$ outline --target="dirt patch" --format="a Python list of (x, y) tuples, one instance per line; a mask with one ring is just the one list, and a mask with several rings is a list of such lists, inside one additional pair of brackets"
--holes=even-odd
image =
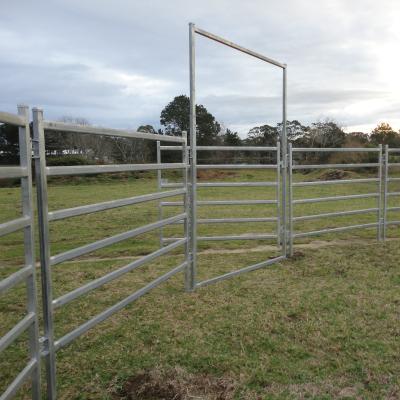
[(130, 378), (125, 382), (120, 390), (115, 394), (114, 399), (137, 400), (187, 400), (191, 399), (216, 400), (230, 400), (234, 398), (235, 386), (233, 380), (225, 378), (219, 378), (205, 374), (189, 374), (182, 369), (178, 368), (172, 370), (167, 372), (163, 372), (155, 370), (145, 371)]
[(197, 171), (197, 178), (200, 180), (206, 180), (204, 181), (215, 179), (222, 179), (230, 177), (235, 177), (239, 175), (235, 172), (231, 171), (211, 170), (201, 170)]
[(357, 175), (353, 172), (344, 170), (332, 169), (328, 169), (330, 170), (325, 171), (319, 175), (317, 179), (320, 180), (335, 180), (350, 179), (355, 177)]

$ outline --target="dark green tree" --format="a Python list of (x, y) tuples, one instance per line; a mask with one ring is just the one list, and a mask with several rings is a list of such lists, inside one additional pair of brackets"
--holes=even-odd
[[(182, 131), (189, 131), (190, 99), (185, 95), (181, 95), (176, 97), (161, 111), (160, 122), (165, 128), (165, 133), (168, 135), (181, 135)], [(218, 135), (221, 129), (220, 125), (212, 114), (202, 105), (196, 105), (197, 144), (202, 145), (212, 145), (218, 142)]]
[(2, 124), (0, 127), (0, 164), (19, 164), (19, 143), (18, 128), (14, 126), (6, 124)]
[(240, 146), (242, 143), (242, 141), (240, 137), (237, 132), (234, 132), (229, 129), (228, 128), (223, 136), (223, 141), (224, 145), (231, 146)]
[(246, 143), (257, 146), (274, 146), (276, 145), (279, 134), (278, 128), (267, 124), (257, 127), (255, 127), (249, 130), (247, 140), (246, 138)]
[(391, 147), (400, 147), (400, 134), (392, 129), (392, 127), (387, 123), (380, 123), (371, 133), (370, 138), (371, 142), (375, 145), (383, 144), (384, 145), (388, 145)]

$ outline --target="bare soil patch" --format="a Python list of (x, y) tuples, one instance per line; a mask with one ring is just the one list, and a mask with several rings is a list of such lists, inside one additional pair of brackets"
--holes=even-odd
[(227, 178), (230, 177), (235, 177), (239, 175), (235, 172), (231, 171), (213, 170), (201, 170), (197, 171), (197, 178), (200, 180), (221, 179)]

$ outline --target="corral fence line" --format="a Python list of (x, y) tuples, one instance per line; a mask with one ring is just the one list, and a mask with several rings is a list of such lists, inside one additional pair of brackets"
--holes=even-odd
[[(36, 295), (31, 163), (32, 153), (28, 107), (20, 106), (16, 115), (0, 112), (0, 123), (7, 123), (19, 127), (20, 165), (13, 167), (0, 167), (0, 179), (17, 178), (21, 180), (22, 203), (22, 217), (0, 224), (0, 236), (23, 230), (25, 262), (19, 270), (0, 281), (0, 296), (12, 289), (18, 284), (25, 281), (27, 292), (27, 315), (0, 339), (0, 353), (25, 332), (29, 335), (29, 361), (0, 396), (0, 400), (12, 399), (23, 384), (30, 379), (32, 400), (41, 399), (41, 383), (40, 368), (42, 358), (47, 369), (43, 381), (46, 385), (46, 397), (51, 400), (57, 399), (57, 379), (56, 356), (57, 352), (100, 323), (178, 273), (184, 272), (184, 286), (188, 292), (246, 272), (272, 265), (292, 254), (295, 240), (311, 236), (357, 229), (376, 229), (379, 241), (386, 238), (388, 226), (400, 224), (400, 221), (392, 219), (391, 214), (400, 210), (389, 203), (389, 199), (400, 195), (391, 189), (390, 184), (400, 180), (389, 173), (400, 164), (395, 162), (396, 155), (400, 155), (400, 149), (379, 148), (324, 149), (294, 148), (286, 143), (286, 65), (273, 60), (189, 24), (190, 62), (190, 137), (167, 136), (134, 131), (85, 126), (45, 120), (41, 109), (33, 109), (33, 157), (35, 165), (40, 253), (40, 274), (43, 315), (43, 337), (39, 336), (38, 312)], [(196, 34), (237, 50), (282, 69), (282, 130), (280, 139), (275, 147), (196, 146), (195, 81), (195, 38)], [(64, 133), (69, 132), (80, 135), (103, 135), (115, 137), (151, 140), (157, 144), (157, 162), (153, 164), (89, 165), (75, 166), (46, 166), (46, 135), (48, 131)], [(58, 210), (49, 211), (48, 196), (48, 177), (95, 174), (130, 171), (157, 171), (157, 192)], [(60, 337), (55, 337), (55, 311), (96, 289), (166, 254), (182, 247), (183, 262), (131, 294)], [(52, 222), (151, 201), (158, 203), (158, 220), (91, 243), (56, 254), (51, 253), (51, 235), (50, 226)], [(155, 230), (160, 234), (160, 247), (154, 251), (66, 293), (54, 298), (52, 272), (54, 267), (64, 262)], [(200, 282), (197, 277), (197, 241), (261, 240), (275, 241), (278, 256)], [(223, 182), (197, 182), (198, 170), (249, 169), (274, 170), (277, 176), (274, 180)], [(250, 187), (275, 187), (273, 198), (253, 199), (197, 200), (199, 188)], [(319, 152), (367, 152), (377, 157), (377, 161), (346, 164), (297, 164), (293, 154)], [(275, 215), (220, 218), (197, 218), (197, 206), (229, 206), (254, 205), (275, 207)], [(225, 152), (270, 153), (270, 164), (197, 164), (197, 152)], [(373, 169), (377, 176), (360, 179), (294, 181), (295, 171), (327, 169)], [(303, 215), (294, 214), (296, 205), (375, 198), (375, 207), (355, 210)], [(198, 225), (225, 224), (235, 225), (245, 223), (274, 223), (274, 230), (259, 234), (198, 236)], [(356, 186), (361, 183), (376, 185), (370, 192), (318, 198), (298, 198), (293, 194), (298, 188), (347, 184)], [(375, 221), (313, 231), (301, 231), (293, 229), (302, 221), (365, 214), (374, 215)], [(162, 153), (172, 151), (181, 153), (181, 162), (162, 163)], [(163, 179), (163, 171), (182, 171), (181, 182), (168, 182)], [(179, 237), (166, 237), (164, 228), (181, 225), (183, 234)], [(164, 217), (164, 209), (180, 208), (180, 212)]]

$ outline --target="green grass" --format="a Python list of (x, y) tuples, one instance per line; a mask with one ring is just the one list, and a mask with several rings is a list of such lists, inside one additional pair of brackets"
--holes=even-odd
[[(381, 244), (374, 243), (375, 229), (322, 236), (318, 239), (342, 238), (348, 242), (344, 246), (300, 247), (294, 259), (187, 294), (183, 292), (183, 278), (180, 274), (92, 330), (57, 355), (59, 395), (61, 399), (111, 399), (128, 378), (146, 370), (168, 374), (179, 368), (184, 377), (199, 376), (215, 377), (231, 383), (233, 399), (275, 399), (398, 398), (400, 394), (399, 329), (398, 324), (400, 273), (398, 266), (400, 252), (397, 240)], [(156, 203), (138, 205), (52, 223), (52, 255), (158, 219)], [(57, 338), (118, 301), (182, 261), (183, 256), (177, 252), (172, 256), (164, 257), (89, 294), (56, 311), (55, 322)], [(58, 296), (127, 263), (126, 257), (141, 256), (159, 247), (158, 232), (130, 240), (53, 268), (54, 296)], [(154, 178), (120, 181), (81, 180), (72, 185), (67, 182), (54, 182), (49, 189), (50, 210), (157, 191)], [(258, 247), (272, 242), (237, 241), (200, 243), (199, 279), (208, 278), (275, 255), (275, 251)], [(0, 335), (4, 334), (24, 313), (25, 289), (22, 285), (0, 298)], [(27, 338), (23, 337), (0, 356), (0, 392), (24, 364)], [(238, 189), (202, 189), (199, 197), (210, 199), (252, 199), (273, 198), (274, 192), (270, 188)], [(199, 207), (200, 217), (245, 216), (273, 216), (273, 206), (249, 207)], [(16, 269), (22, 258), (19, 234), (1, 239), (1, 279)], [(296, 197), (315, 197), (369, 192), (373, 186), (360, 184), (298, 189)], [(320, 203), (296, 208), (296, 215), (374, 207), (374, 200)], [(201, 226), (200, 234), (228, 234), (252, 232), (272, 232), (273, 226), (260, 224)], [(0, 188), (0, 222), (19, 215), (19, 188)], [(309, 222), (297, 228), (307, 230), (372, 221), (374, 216), (351, 216), (343, 218)], [(230, 176), (231, 180), (265, 180), (265, 172), (251, 171)], [(296, 180), (315, 180), (317, 174), (296, 175)], [(181, 227), (174, 227), (169, 233), (177, 236)], [(396, 236), (396, 230), (391, 228), (389, 236)], [(22, 392), (21, 398), (28, 398), (27, 390)], [(215, 255), (208, 250), (225, 251)]]

